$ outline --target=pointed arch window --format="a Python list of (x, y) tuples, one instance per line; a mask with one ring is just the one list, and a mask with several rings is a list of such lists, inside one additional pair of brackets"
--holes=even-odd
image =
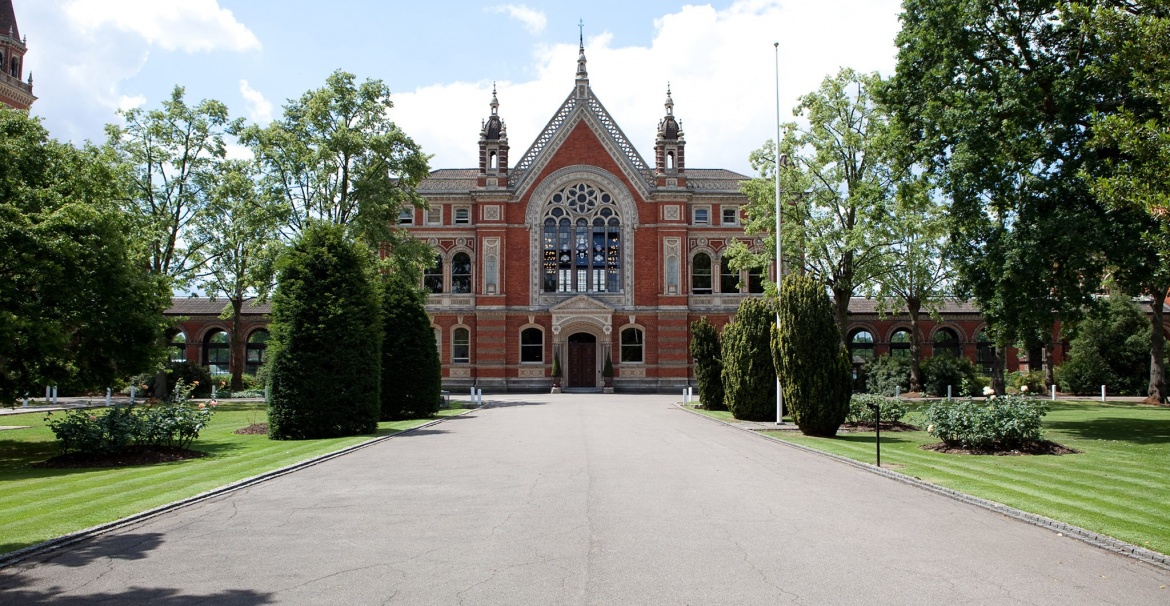
[(542, 280), (544, 292), (565, 293), (596, 292), (621, 292), (621, 217), (615, 199), (608, 192), (587, 183), (576, 183), (554, 193), (546, 204), (542, 232)]

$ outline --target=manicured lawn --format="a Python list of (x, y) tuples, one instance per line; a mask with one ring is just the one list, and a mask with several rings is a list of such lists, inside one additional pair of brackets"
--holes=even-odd
[[(262, 402), (222, 404), (210, 424), (192, 446), (207, 453), (208, 457), (164, 464), (119, 468), (51, 469), (32, 467), (33, 463), (46, 460), (59, 453), (54, 437), (44, 422), (44, 412), (0, 417), (0, 426), (29, 425), (31, 429), (0, 430), (0, 553), (8, 552), (189, 497), (249, 477), (369, 440), (372, 436), (300, 441), (273, 441), (262, 435), (237, 435), (233, 431), (266, 420), (265, 406)], [(393, 434), (429, 422), (422, 420), (380, 423), (377, 436)], [(440, 410), (439, 416), (459, 415), (463, 409)]]
[[(882, 465), (933, 483), (1091, 530), (1163, 553), (1170, 553), (1170, 409), (1131, 404), (1108, 404), (1057, 401), (1045, 419), (1046, 438), (1082, 452), (1078, 454), (1058, 456), (978, 456), (945, 454), (919, 449), (920, 445), (939, 442), (925, 432), (882, 433)], [(873, 464), (875, 433), (843, 433), (832, 439), (806, 437), (792, 432), (767, 432), (774, 437)], [(719, 419), (721, 413), (707, 413)]]

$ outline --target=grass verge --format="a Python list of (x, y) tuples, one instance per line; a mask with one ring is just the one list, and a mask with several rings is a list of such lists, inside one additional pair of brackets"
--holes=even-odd
[[(946, 454), (919, 449), (921, 445), (939, 441), (925, 432), (883, 432), (881, 439), (882, 465), (929, 482), (1097, 532), (1162, 553), (1170, 554), (1170, 474), (1165, 465), (1170, 459), (1170, 409), (1133, 404), (1110, 404), (1056, 401), (1045, 419), (1045, 438), (1078, 450), (1080, 454), (1053, 456), (990, 456)], [(874, 463), (875, 437), (873, 432), (843, 433), (833, 438), (812, 438), (792, 432), (765, 432), (774, 437), (863, 462)], [(724, 420), (722, 413), (699, 411)]]
[[(262, 435), (236, 435), (235, 430), (266, 421), (266, 408), (263, 402), (223, 403), (210, 423), (192, 447), (207, 453), (206, 457), (162, 464), (117, 468), (49, 469), (31, 466), (60, 452), (42, 413), (0, 416), (0, 425), (31, 427), (0, 431), (0, 539), (0, 553), (5, 553), (187, 498), (227, 484), (364, 442), (372, 438), (397, 433), (427, 423), (430, 419), (380, 423), (376, 435), (304, 441), (273, 441)], [(441, 410), (438, 416), (460, 415), (462, 409)]]

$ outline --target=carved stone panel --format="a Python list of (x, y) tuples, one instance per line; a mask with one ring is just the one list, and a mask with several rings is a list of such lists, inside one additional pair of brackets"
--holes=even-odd
[(533, 368), (520, 368), (518, 374), (519, 378), (544, 378), (545, 374), (545, 371), (543, 367), (537, 367)]
[(500, 220), (500, 207), (497, 205), (484, 205), (482, 212), (484, 221), (496, 221)]
[(666, 221), (676, 221), (680, 220), (681, 214), (681, 208), (677, 205), (665, 205), (663, 208), (663, 216)]

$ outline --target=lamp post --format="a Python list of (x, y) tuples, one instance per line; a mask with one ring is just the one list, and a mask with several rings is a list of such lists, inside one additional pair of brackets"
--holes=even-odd
[[(775, 201), (776, 223), (775, 228), (776, 250), (776, 276), (777, 296), (779, 300), (782, 277), (782, 239), (781, 235), (782, 223), (782, 215), (780, 177), (781, 167), (787, 165), (787, 156), (780, 157), (780, 147), (781, 127), (778, 42), (774, 43), (776, 80), (776, 128), (775, 151)], [(783, 425), (783, 402), (782, 385), (777, 371), (776, 388), (776, 425)], [(776, 325), (779, 330), (780, 320), (779, 308), (777, 308), (776, 319)]]

